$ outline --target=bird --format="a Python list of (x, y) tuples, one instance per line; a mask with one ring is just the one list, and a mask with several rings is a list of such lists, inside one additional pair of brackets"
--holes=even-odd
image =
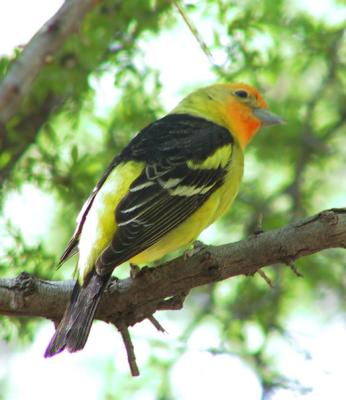
[(262, 127), (284, 123), (283, 119), (269, 110), (266, 102), (257, 89), (245, 83), (218, 83), (195, 90), (184, 98), (172, 111), (142, 129), (111, 162), (80, 211), (74, 233), (61, 257), (59, 265), (78, 253), (77, 279), (67, 308), (45, 352), (45, 357), (51, 357), (64, 350), (75, 352), (84, 348), (89, 334), (98, 304), (115, 268), (127, 261), (136, 265), (146, 264), (159, 259), (175, 250), (185, 248), (193, 242), (202, 231), (228, 210), (238, 192), (243, 174), (244, 151), (249, 142)]

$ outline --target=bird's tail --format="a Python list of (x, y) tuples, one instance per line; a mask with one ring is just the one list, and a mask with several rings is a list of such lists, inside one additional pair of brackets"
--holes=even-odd
[(44, 354), (45, 357), (51, 357), (66, 349), (70, 352), (75, 352), (83, 348), (88, 338), (94, 316), (103, 291), (109, 280), (110, 275), (105, 276), (101, 276), (94, 272), (85, 287), (81, 287), (77, 281), (71, 296), (70, 302)]

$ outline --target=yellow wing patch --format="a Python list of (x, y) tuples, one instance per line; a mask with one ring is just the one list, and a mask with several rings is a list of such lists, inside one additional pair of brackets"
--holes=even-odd
[(231, 158), (232, 154), (232, 145), (226, 145), (221, 147), (215, 151), (212, 155), (207, 158), (202, 162), (198, 163), (191, 160), (187, 162), (188, 167), (192, 169), (215, 169), (220, 167), (225, 168), (227, 164)]

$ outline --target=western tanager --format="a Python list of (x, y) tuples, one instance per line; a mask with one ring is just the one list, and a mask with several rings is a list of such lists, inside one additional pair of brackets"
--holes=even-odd
[(265, 101), (256, 89), (246, 84), (216, 84), (195, 91), (182, 100), (170, 113), (141, 130), (130, 142), (119, 155), (114, 158), (84, 205), (78, 217), (76, 230), (61, 258), (60, 264), (78, 252), (78, 278), (67, 309), (48, 346), (44, 356), (49, 357), (66, 349), (72, 353), (83, 348), (87, 339), (98, 303), (115, 267), (127, 261), (136, 264), (146, 263), (160, 258), (166, 254), (189, 244), (207, 227), (227, 210), (237, 194), (243, 173), (243, 150), (252, 138), (261, 127), (281, 123), (283, 119), (268, 111)]

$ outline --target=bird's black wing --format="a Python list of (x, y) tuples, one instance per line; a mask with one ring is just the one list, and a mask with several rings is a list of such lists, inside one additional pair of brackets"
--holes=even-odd
[(139, 133), (124, 150), (121, 156), (123, 161), (132, 160), (144, 162), (146, 166), (141, 174), (131, 185), (129, 191), (116, 208), (115, 215), (117, 226), (117, 230), (110, 245), (106, 248), (97, 261), (96, 265), (98, 273), (108, 273), (116, 266), (140, 253), (158, 241), (165, 235), (184, 221), (205, 202), (214, 191), (222, 185), (227, 166), (215, 165), (211, 168), (202, 167), (201, 163), (223, 146), (232, 146), (233, 138), (228, 130), (216, 124), (205, 119), (182, 114), (171, 114), (157, 121)]

